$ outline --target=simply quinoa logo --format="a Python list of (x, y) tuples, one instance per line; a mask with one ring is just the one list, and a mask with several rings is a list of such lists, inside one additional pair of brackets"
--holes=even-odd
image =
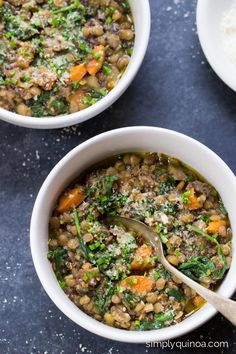
[(158, 348), (165, 349), (167, 348), (172, 350), (178, 348), (178, 349), (189, 348), (229, 348), (229, 342), (227, 341), (188, 341), (190, 340), (184, 341), (180, 341), (172, 342), (168, 340), (169, 341), (157, 342), (146, 342), (146, 348)]

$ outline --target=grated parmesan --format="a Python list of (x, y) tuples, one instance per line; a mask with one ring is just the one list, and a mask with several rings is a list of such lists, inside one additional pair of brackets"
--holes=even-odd
[(224, 13), (221, 23), (221, 29), (223, 44), (224, 51), (230, 60), (236, 63), (236, 1), (234, 1), (233, 5), (229, 10)]

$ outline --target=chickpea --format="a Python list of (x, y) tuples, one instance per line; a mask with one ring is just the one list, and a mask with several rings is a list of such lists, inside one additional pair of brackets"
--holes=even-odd
[(182, 281), (178, 278), (175, 276), (173, 276), (173, 279), (176, 284), (182, 284)]
[(91, 300), (87, 295), (85, 295), (81, 297), (79, 302), (81, 306), (89, 304)]
[(93, 314), (95, 315), (99, 315), (100, 313), (100, 312), (97, 306), (95, 305), (93, 305), (92, 310)]
[(161, 278), (157, 280), (156, 283), (156, 287), (159, 291), (160, 290), (164, 289), (166, 282), (167, 281), (163, 278)]
[(76, 282), (74, 278), (73, 279), (73, 275), (68, 275), (67, 277), (66, 275), (64, 279), (66, 284), (68, 287), (74, 287), (76, 284)]
[(175, 235), (171, 236), (168, 243), (173, 246), (176, 247), (180, 246), (181, 242), (181, 238), (179, 236)]
[(53, 249), (57, 248), (58, 244), (57, 240), (55, 239), (51, 239), (49, 242), (49, 247)]
[(110, 175), (114, 175), (116, 173), (116, 169), (113, 167), (109, 167), (107, 170), (106, 174), (109, 176)]
[(168, 201), (172, 202), (176, 202), (177, 198), (177, 195), (174, 193), (172, 193), (168, 195)]
[(143, 310), (144, 306), (145, 306), (143, 302), (139, 302), (141, 303), (137, 304), (134, 310), (134, 311), (138, 313)]
[(62, 7), (66, 6), (64, 1), (62, 0), (55, 0), (53, 1), (55, 6), (58, 7)]
[(120, 37), (118, 35), (114, 34), (110, 34), (107, 39), (108, 43), (111, 48), (116, 49), (120, 44), (121, 46)]
[(227, 256), (226, 259), (227, 263), (230, 265), (232, 261), (232, 257), (231, 256)]
[(75, 57), (72, 53), (68, 53), (67, 55), (66, 53), (66, 57), (67, 61), (72, 62), (77, 59)]
[(136, 166), (139, 165), (139, 164), (141, 160), (139, 156), (135, 154), (132, 154), (130, 157), (130, 162), (132, 166)]
[(126, 30), (131, 28), (131, 24), (128, 22), (124, 22), (120, 24), (120, 29), (124, 30), (125, 29)]
[(73, 236), (77, 236), (77, 229), (75, 225), (73, 226), (71, 226), (69, 230), (70, 230), (70, 232)]
[(75, 250), (79, 245), (79, 240), (76, 238), (72, 239), (70, 239), (67, 244), (67, 247), (71, 250)]
[(120, 56), (119, 54), (114, 54), (112, 55), (108, 58), (109, 62), (113, 64), (117, 62), (119, 60)]
[(113, 14), (112, 17), (113, 21), (118, 21), (122, 16), (122, 15), (120, 11), (116, 9)]
[(68, 236), (64, 233), (62, 234), (60, 234), (58, 238), (58, 242), (60, 246), (65, 246), (68, 242)]
[(193, 215), (190, 213), (186, 213), (182, 214), (179, 218), (180, 220), (181, 221), (186, 224), (191, 223), (194, 219), (194, 215)]
[(115, 169), (119, 172), (124, 171), (125, 170), (125, 166), (123, 162), (121, 161), (117, 161), (115, 165)]
[(104, 33), (103, 28), (103, 26), (102, 26), (98, 24), (96, 25), (95, 26), (90, 28), (90, 34), (94, 36), (100, 36)]
[(209, 200), (206, 200), (203, 207), (205, 208), (203, 209), (211, 209), (213, 207), (213, 203)]
[(32, 97), (36, 97), (39, 96), (41, 93), (41, 89), (39, 87), (35, 86), (34, 86), (29, 89), (30, 93), (34, 96)]
[(125, 164), (125, 165), (129, 165), (130, 163), (130, 155), (126, 154), (123, 158), (123, 160)]
[(155, 313), (159, 313), (164, 311), (164, 306), (163, 305), (159, 303), (155, 303), (154, 306), (154, 311)]
[(60, 228), (60, 222), (58, 218), (56, 217), (51, 217), (50, 220), (50, 227), (55, 230), (56, 230)]
[(223, 237), (226, 237), (227, 235), (227, 231), (225, 226), (220, 226), (219, 229), (219, 235)]
[(116, 83), (114, 80), (110, 80), (108, 83), (107, 87), (110, 91), (111, 90), (115, 87)]
[(189, 287), (185, 287), (184, 290), (184, 292), (185, 296), (190, 297), (191, 295), (191, 289)]
[(152, 312), (154, 309), (154, 307), (152, 303), (149, 303), (145, 304), (145, 305), (142, 311), (142, 312), (147, 313)]
[(94, 89), (99, 88), (99, 84), (98, 80), (96, 76), (89, 76), (87, 79), (87, 84), (89, 87)]
[(218, 221), (222, 219), (220, 215), (212, 215), (211, 217), (210, 215), (210, 220), (213, 221)]
[(94, 304), (91, 302), (87, 303), (89, 304), (84, 304), (85, 311), (86, 310), (90, 312), (93, 311), (94, 307)]
[(168, 255), (167, 257), (168, 263), (169, 261), (172, 265), (177, 266), (180, 262), (180, 261), (179, 257), (178, 257), (174, 255)]
[(114, 320), (113, 316), (109, 313), (105, 313), (104, 317), (104, 321), (109, 325), (112, 326), (114, 322)]
[(128, 29), (121, 29), (119, 32), (120, 39), (128, 41), (132, 40), (134, 38), (134, 34), (132, 30)]
[(184, 313), (182, 312), (184, 311), (179, 311), (175, 317), (174, 319), (178, 321), (179, 320), (181, 319)]
[(120, 297), (117, 295), (113, 295), (111, 299), (112, 303), (117, 304), (119, 304), (121, 301)]
[(90, 225), (88, 221), (84, 220), (82, 221), (81, 222), (81, 228), (86, 230), (87, 229), (91, 226)]
[(98, 37), (97, 42), (98, 40), (98, 43), (105, 46), (106, 44), (106, 40), (103, 36), (99, 36), (101, 37)]
[(84, 37), (88, 37), (90, 34), (90, 28), (88, 27), (83, 27), (82, 32)]
[(91, 269), (92, 267), (92, 265), (88, 262), (87, 262), (83, 264), (82, 269), (87, 270)]
[(117, 63), (117, 65), (119, 69), (119, 70), (123, 70), (124, 69), (128, 66), (130, 59), (131, 58), (127, 55), (125, 55), (119, 59)]
[(148, 293), (146, 300), (148, 303), (152, 303), (152, 304), (156, 303), (157, 299), (157, 295), (154, 293), (150, 293), (149, 295)]
[(223, 244), (225, 245), (221, 245), (221, 248), (224, 255), (226, 256), (230, 255), (231, 249), (229, 245), (227, 244)]
[(93, 239), (93, 235), (88, 233), (84, 234), (86, 235), (83, 235), (84, 242), (87, 243), (92, 241)]
[(16, 112), (21, 115), (27, 116), (31, 116), (32, 115), (32, 111), (31, 110), (26, 104), (22, 103), (18, 104), (16, 108)]

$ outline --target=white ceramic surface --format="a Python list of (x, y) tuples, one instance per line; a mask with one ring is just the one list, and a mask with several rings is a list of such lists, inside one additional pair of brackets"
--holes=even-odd
[(0, 107), (0, 119), (16, 125), (32, 128), (41, 129), (49, 129), (60, 128), (73, 125), (87, 120), (99, 114), (110, 106), (121, 96), (131, 83), (138, 71), (142, 63), (147, 49), (150, 33), (150, 25), (151, 21), (150, 16), (150, 11), (149, 0), (129, 0), (134, 19), (135, 29), (135, 41), (133, 53), (129, 64), (123, 76), (114, 89), (106, 96), (94, 105), (84, 110), (72, 114), (54, 117), (39, 118), (23, 116), (6, 110)]
[(118, 153), (136, 151), (157, 151), (176, 157), (194, 168), (208, 180), (219, 192), (229, 213), (233, 232), (233, 259), (231, 268), (218, 291), (222, 295), (230, 297), (236, 289), (236, 279), (235, 275), (236, 263), (236, 202), (236, 178), (227, 165), (212, 151), (194, 139), (173, 131), (154, 127), (128, 127), (107, 132), (92, 138), (78, 146), (66, 155), (54, 168), (46, 179), (37, 197), (33, 211), (31, 222), (30, 234), (31, 248), (33, 260), (39, 278), (44, 288), (52, 300), (65, 315), (81, 326), (94, 333), (104, 337), (119, 341), (135, 343), (166, 340), (182, 335), (196, 328), (212, 317), (216, 312), (208, 303), (196, 313), (177, 325), (157, 330), (138, 332), (127, 331), (110, 327), (95, 320), (84, 313), (69, 300), (59, 285), (47, 257), (48, 248), (47, 244), (48, 236), (48, 226), (49, 218), (59, 195), (67, 186), (76, 177), (85, 169), (100, 160)]
[(215, 72), (225, 83), (227, 85), (235, 91), (236, 91), (236, 64), (231, 61), (225, 53), (223, 46), (222, 34), (221, 29), (221, 24), (224, 13), (230, 9), (233, 3), (235, 4), (236, 2), (235, 0), (198, 0), (197, 9), (197, 28), (200, 42), (204, 53), (209, 63)]

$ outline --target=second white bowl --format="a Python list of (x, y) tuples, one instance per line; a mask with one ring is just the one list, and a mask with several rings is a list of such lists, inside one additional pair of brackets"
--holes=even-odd
[(176, 132), (164, 129), (151, 127), (131, 127), (110, 131), (97, 136), (85, 142), (74, 149), (63, 158), (54, 168), (46, 179), (37, 197), (33, 211), (30, 232), (31, 249), (34, 264), (41, 283), (52, 300), (62, 312), (77, 324), (94, 333), (107, 338), (120, 341), (136, 343), (167, 340), (184, 334), (196, 328), (212, 317), (216, 312), (212, 306), (207, 304), (194, 314), (180, 323), (170, 327), (161, 329), (141, 332), (133, 332), (110, 327), (97, 321), (80, 310), (67, 296), (60, 287), (47, 257), (48, 249), (48, 225), (50, 216), (60, 194), (80, 173), (93, 164), (110, 156), (125, 152), (148, 151), (161, 152), (176, 157), (195, 169), (209, 181), (219, 192), (228, 211), (233, 233), (233, 256), (231, 268), (218, 290), (219, 294), (230, 298), (236, 288), (236, 279), (235, 275), (236, 261), (236, 218), (236, 178), (227, 165), (213, 152), (205, 146), (195, 140)]
[(197, 28), (200, 42), (204, 53), (209, 63), (215, 72), (221, 79), (227, 85), (236, 92), (236, 64), (229, 59), (225, 53), (224, 48), (222, 37), (221, 25), (224, 13), (230, 9), (233, 3), (233, 0), (198, 0), (197, 9)]

